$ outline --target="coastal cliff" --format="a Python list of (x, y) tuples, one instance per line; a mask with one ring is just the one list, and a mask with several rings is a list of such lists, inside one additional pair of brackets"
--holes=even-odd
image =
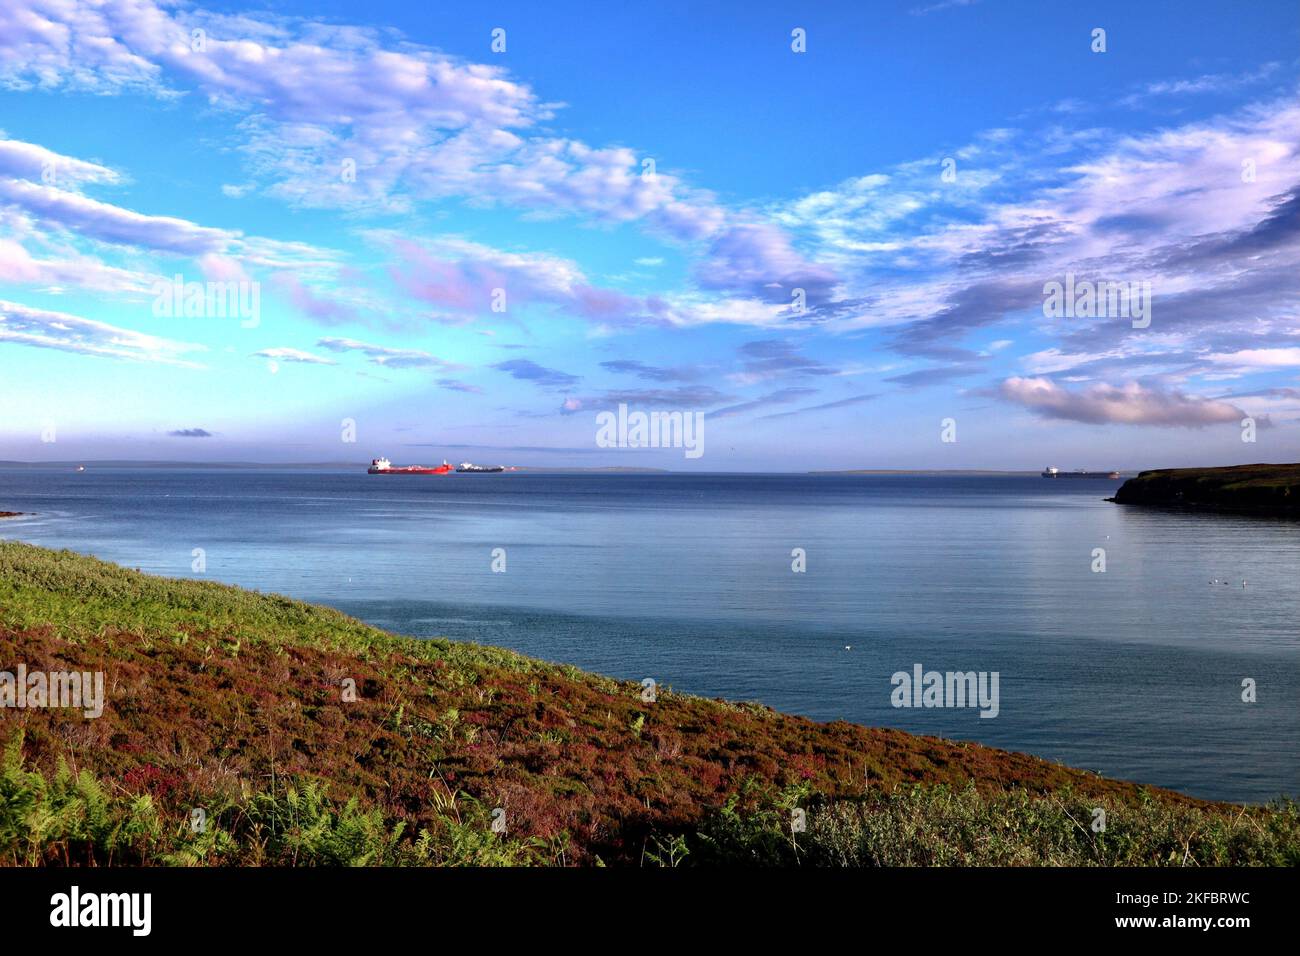
[(649, 700), (642, 686), (476, 644), (397, 637), (325, 607), (204, 581), (158, 578), (77, 554), (0, 541), (0, 678), (14, 673), (102, 675), (100, 698), (81, 708), (13, 705), (13, 676), (0, 681), (0, 749), (0, 865), (858, 865), (1294, 865), (1300, 862), (1300, 810), (1291, 802), (1256, 808), (1215, 804), (980, 745), (840, 722), (818, 723), (758, 705), (700, 698), (661, 685)]
[(1127, 480), (1112, 499), (1115, 503), (1284, 517), (1300, 517), (1300, 464), (1249, 464), (1227, 467), (1149, 470)]

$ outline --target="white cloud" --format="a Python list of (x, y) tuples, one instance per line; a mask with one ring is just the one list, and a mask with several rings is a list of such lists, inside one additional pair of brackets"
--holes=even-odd
[(421, 368), (430, 367), (445, 370), (459, 370), (465, 367), (441, 359), (425, 351), (393, 348), (347, 338), (327, 337), (318, 340), (317, 345), (337, 353), (356, 351), (363, 353), (375, 364), (390, 368)]
[(75, 193), (22, 180), (0, 179), (0, 201), (7, 202), (52, 225), (72, 230), (93, 239), (168, 252), (195, 255), (223, 250), (238, 234), (205, 227), (176, 217), (145, 215)]
[(0, 343), (9, 343), (94, 356), (197, 368), (201, 366), (179, 357), (188, 352), (202, 350), (203, 346), (157, 337), (66, 313), (34, 308), (10, 301), (0, 301)]
[(117, 172), (101, 165), (60, 154), (41, 145), (0, 137), (0, 176), (41, 181), (51, 185), (70, 187), (88, 183), (119, 183), (123, 180)]
[(1300, 347), (1281, 347), (1277, 348), (1247, 349), (1226, 353), (1216, 353), (1208, 356), (1208, 361), (1257, 369), (1281, 368), (1288, 367), (1300, 368)]
[[(529, 134), (555, 110), (497, 65), (470, 63), (365, 29), (281, 18), (233, 17), (186, 9), (183, 18), (148, 0), (112, 0), (93, 6), (47, 0), (12, 0), (0, 22), (0, 82), (14, 87), (63, 85), (109, 92), (147, 88), (160, 95), (175, 95), (162, 79), (196, 87), (218, 105), (246, 114), (244, 129), (254, 173), (279, 195), (304, 205), (404, 209), (413, 201), (459, 196), (611, 222), (645, 220), (675, 236), (693, 240), (716, 230), (724, 217), (711, 198), (663, 170), (648, 176), (640, 154), (623, 147), (595, 147), (576, 140)], [(339, 163), (346, 158), (356, 164), (356, 181), (343, 182)], [(202, 50), (192, 49), (191, 29), (205, 30)]]
[(331, 366), (338, 365), (335, 361), (293, 347), (275, 347), (261, 350), (252, 354), (256, 357), (260, 357), (280, 362), (308, 364)]

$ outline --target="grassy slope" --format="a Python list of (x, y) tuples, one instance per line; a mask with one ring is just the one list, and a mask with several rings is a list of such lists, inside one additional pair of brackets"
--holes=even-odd
[(1143, 504), (1276, 515), (1300, 515), (1300, 464), (1252, 464), (1215, 468), (1145, 470), (1121, 485), (1114, 500), (1126, 504)]
[[(211, 583), (151, 577), (71, 553), (0, 542), (0, 669), (105, 671), (108, 701), (99, 720), (60, 710), (0, 710), (0, 742), (9, 746), (0, 776), (0, 863), (203, 863), (819, 862), (824, 863), (1279, 863), (1300, 860), (1300, 816), (1293, 805), (1245, 810), (1109, 780), (1020, 754), (844, 723), (819, 724), (759, 706), (701, 699), (661, 688), (656, 703), (641, 702), (640, 687), (479, 645), (395, 637), (325, 608)], [(791, 839), (790, 810), (797, 805), (808, 812), (808, 832)], [(204, 807), (212, 824), (198, 835), (186, 824), (193, 806)], [(1091, 833), (1091, 807), (1107, 808), (1107, 833)], [(489, 832), (493, 807), (506, 808), (507, 835)], [(344, 679), (355, 679), (360, 699), (343, 701)]]

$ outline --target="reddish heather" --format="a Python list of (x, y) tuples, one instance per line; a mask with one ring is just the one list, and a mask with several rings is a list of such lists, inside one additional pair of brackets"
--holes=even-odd
[[(60, 710), (9, 710), (0, 719), (3, 740), (24, 728), (29, 762), (50, 771), (60, 756), (129, 792), (151, 794), (162, 808), (177, 814), (214, 794), (237, 795), (243, 780), (262, 788), (270, 779), (307, 775), (328, 779), (334, 797), (356, 797), (418, 827), (433, 819), (436, 798), (458, 791), (509, 810), (512, 833), (547, 838), (568, 831), (573, 860), (633, 858), (648, 832), (690, 826), (753, 777), (780, 787), (805, 781), (829, 797), (860, 795), (865, 787), (974, 782), (981, 788), (1021, 787), (1040, 793), (1071, 785), (1078, 792), (1125, 800), (1136, 796), (1138, 788), (1021, 754), (841, 722), (820, 724), (753, 705), (734, 705), (661, 691), (656, 703), (642, 703), (639, 686), (545, 666), (530, 670), (438, 659), (398, 649), (361, 655), (296, 644), (239, 646), (213, 632), (163, 637), (111, 631), (71, 644), (49, 627), (18, 631), (0, 627), (0, 662), (25, 661), (29, 670), (105, 671), (108, 704), (99, 720)], [(357, 700), (345, 703), (340, 687), (347, 677), (356, 681)], [(1191, 804), (1184, 796), (1161, 792), (1162, 799)]]

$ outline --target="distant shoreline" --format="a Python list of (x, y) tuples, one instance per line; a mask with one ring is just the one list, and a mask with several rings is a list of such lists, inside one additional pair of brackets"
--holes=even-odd
[[(799, 471), (752, 470), (738, 471), (675, 470), (666, 468), (630, 466), (583, 466), (514, 465), (512, 473), (561, 474), (644, 474), (698, 476), (707, 474), (749, 476), (779, 475), (824, 477), (870, 475), (927, 476), (1022, 476), (1039, 477), (1042, 469), (931, 469), (923, 468), (901, 469), (830, 469)], [(74, 469), (83, 464), (89, 472), (94, 469), (138, 469), (143, 468), (213, 470), (313, 470), (341, 470), (365, 472), (368, 462), (301, 462), (277, 463), (255, 462), (211, 462), (108, 460), (33, 462), (0, 460), (0, 468), (27, 469)], [(1120, 469), (1120, 475), (1127, 477), (1137, 475), (1138, 469)]]

